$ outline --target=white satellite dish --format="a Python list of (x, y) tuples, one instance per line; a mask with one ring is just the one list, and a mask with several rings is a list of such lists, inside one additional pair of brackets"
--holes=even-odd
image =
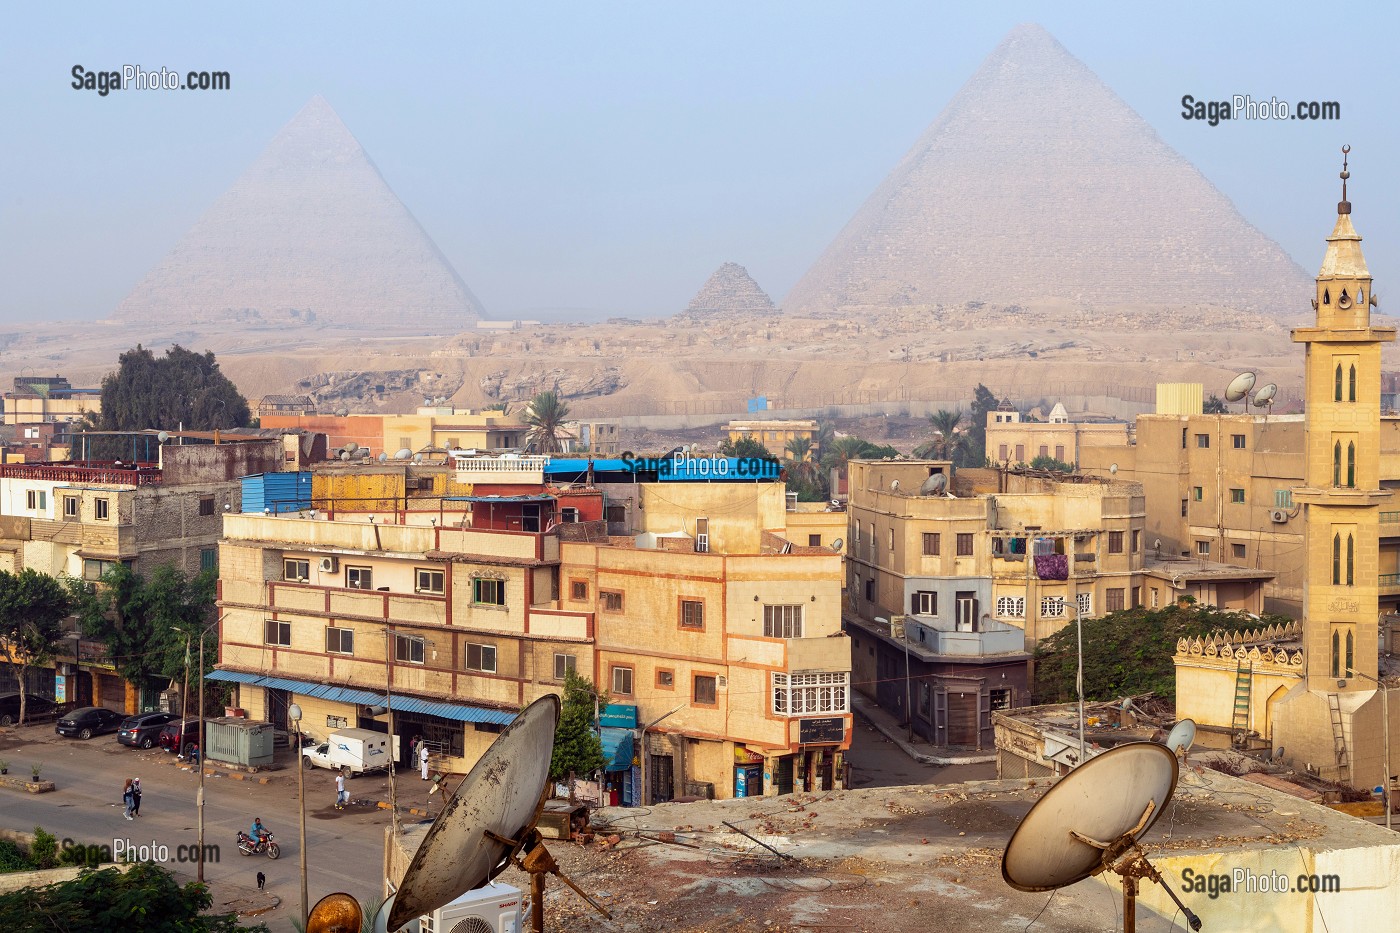
[(382, 452), (378, 455), (377, 460), (382, 463), (387, 462), (388, 458), (389, 460), (387, 452)]
[(394, 456), (394, 460), (407, 460), (412, 458), (414, 452), (409, 448), (405, 447), (399, 449)]
[(166, 444), (170, 439), (170, 433), (166, 431), (162, 431), (157, 434), (159, 444)]
[(920, 495), (929, 496), (937, 496), (941, 495), (946, 491), (947, 485), (947, 476), (942, 473), (933, 473), (922, 483), (919, 491)]
[(1178, 758), (1164, 746), (1149, 742), (1132, 742), (1112, 748), (1084, 762), (1053, 785), (1023, 819), (1006, 847), (1002, 862), (1003, 879), (1013, 888), (1033, 892), (1067, 887), (1108, 869), (1123, 875), (1125, 927), (1135, 929), (1135, 904), (1138, 879), (1147, 878), (1159, 883), (1182, 912), (1193, 930), (1201, 930), (1201, 921), (1177, 896), (1147, 859), (1137, 843), (1163, 813), (1174, 792), (1179, 775)]
[(1116, 462), (1110, 465), (1109, 470), (1110, 474), (1116, 475), (1118, 471), (1118, 466)]
[(1225, 392), (1225, 402), (1237, 402), (1242, 400), (1254, 386), (1256, 379), (1255, 372), (1245, 372), (1236, 376), (1227, 386)]
[(343, 461), (349, 461), (351, 458), (351, 453), (347, 450), (342, 450), (339, 455), (339, 459)]
[(424, 458), (422, 453), (417, 453), (413, 455), (412, 461), (416, 463), (422, 463)]
[(900, 481), (897, 479), (891, 481), (889, 489), (890, 488), (891, 492), (897, 491), (900, 487)]
[(352, 453), (359, 449), (360, 445), (356, 442), (351, 441), (346, 444), (345, 447), (346, 450)]
[(1165, 746), (1175, 754), (1184, 756), (1190, 749), (1194, 742), (1196, 731), (1196, 725), (1193, 720), (1187, 718), (1177, 723), (1170, 732), (1165, 742)]
[(1270, 404), (1276, 396), (1278, 387), (1273, 383), (1269, 383), (1260, 388), (1254, 397), (1253, 403), (1257, 406), (1262, 406)]
[(839, 552), (842, 548), (844, 544), (844, 539), (839, 537), (831, 541), (831, 547), (833, 551)]

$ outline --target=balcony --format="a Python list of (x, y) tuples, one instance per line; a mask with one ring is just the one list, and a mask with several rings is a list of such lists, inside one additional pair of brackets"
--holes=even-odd
[(540, 485), (544, 483), (544, 471), (549, 459), (540, 455), (514, 458), (463, 457), (455, 459), (456, 479), (459, 484), (474, 484), (478, 483), (501, 484)]
[(1381, 595), (1395, 595), (1400, 594), (1400, 573), (1391, 573), (1387, 574), (1379, 574), (1378, 581), (1379, 590)]
[(915, 617), (906, 620), (906, 640), (910, 647), (935, 654), (968, 657), (1017, 653), (1024, 651), (1025, 635), (1023, 629), (993, 620), (983, 620), (978, 631), (956, 630), (952, 621), (926, 620)]

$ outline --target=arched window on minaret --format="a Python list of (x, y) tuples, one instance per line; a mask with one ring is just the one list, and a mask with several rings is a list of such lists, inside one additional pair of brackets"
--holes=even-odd
[(1341, 484), (1341, 446), (1339, 440), (1334, 445), (1333, 470), (1333, 486), (1338, 488)]
[(1334, 628), (1332, 636), (1331, 665), (1331, 674), (1333, 678), (1339, 678), (1341, 675), (1340, 631)]
[(1354, 670), (1354, 633), (1349, 627), (1346, 634), (1346, 655), (1345, 659), (1346, 665), (1346, 671), (1349, 676), (1353, 674)]
[(1356, 366), (1352, 364), (1349, 370), (1349, 402), (1356, 402), (1357, 374)]
[(1365, 307), (1365, 294), (1364, 287), (1358, 287), (1357, 298), (1357, 305), (1361, 307)]
[(1332, 561), (1333, 559), (1332, 580), (1333, 585), (1341, 585), (1341, 541), (1340, 534), (1334, 534)]
[(1355, 488), (1355, 446), (1354, 442), (1349, 442), (1347, 449), (1347, 479), (1346, 486), (1349, 488)]
[(1334, 400), (1340, 403), (1343, 399), (1343, 368), (1340, 362), (1336, 365), (1335, 376)]
[(1346, 559), (1346, 585), (1350, 586), (1354, 585), (1354, 563), (1355, 555), (1354, 536), (1349, 533), (1347, 538)]
[(1323, 304), (1325, 305), (1330, 305), (1330, 290), (1324, 289)]

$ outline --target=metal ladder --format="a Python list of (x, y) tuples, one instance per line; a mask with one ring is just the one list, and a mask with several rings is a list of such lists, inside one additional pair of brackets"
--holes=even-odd
[(1237, 668), (1232, 726), (1232, 734), (1241, 735), (1248, 729), (1252, 683), (1252, 665), (1241, 661)]
[(1328, 698), (1334, 741), (1334, 746), (1336, 762), (1339, 766), (1346, 766), (1348, 762), (1348, 757), (1338, 694), (1328, 694)]

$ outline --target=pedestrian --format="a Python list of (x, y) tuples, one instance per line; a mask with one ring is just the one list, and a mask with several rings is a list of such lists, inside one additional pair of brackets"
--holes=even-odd
[(418, 759), (418, 751), (422, 740), (421, 736), (415, 735), (410, 743), (410, 748), (409, 763), (410, 765)]
[(420, 743), (418, 752), (421, 769), (421, 779), (425, 781), (429, 780), (429, 750), (426, 742)]
[(345, 786), (345, 777), (343, 773), (338, 772), (335, 779), (337, 794), (336, 798), (335, 809), (344, 809), (349, 800), (349, 794)]
[(140, 780), (139, 778), (132, 778), (132, 785), (133, 806), (132, 810), (133, 816), (139, 817), (142, 795)]
[(134, 805), (134, 795), (132, 789), (133, 781), (129, 777), (125, 782), (122, 796), (124, 808), (124, 817), (128, 820), (133, 820), (132, 812)]

